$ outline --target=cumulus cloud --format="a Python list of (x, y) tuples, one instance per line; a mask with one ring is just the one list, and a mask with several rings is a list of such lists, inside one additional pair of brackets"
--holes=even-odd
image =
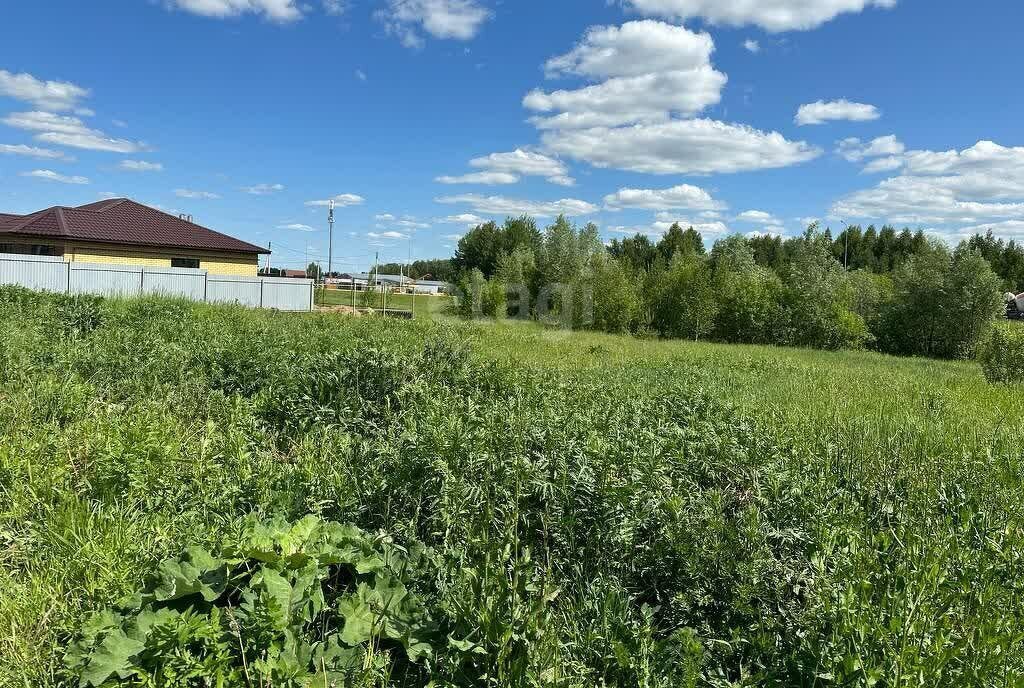
[(553, 184), (564, 186), (575, 186), (575, 180), (569, 176), (567, 167), (560, 160), (541, 153), (519, 149), (510, 152), (496, 153), (470, 160), (470, 166), (485, 171), (456, 177), (444, 176), (436, 179), (439, 183), (452, 184), (472, 183), (493, 185), (517, 183), (524, 176), (537, 176), (544, 177)]
[(678, 209), (699, 210), (715, 212), (726, 207), (724, 203), (717, 201), (706, 191), (700, 187), (685, 184), (662, 190), (624, 188), (603, 198), (606, 208), (611, 210), (630, 209), (643, 209), (661, 211)]
[(29, 146), (22, 144), (15, 145), (5, 144), (0, 144), (0, 154), (5, 155), (16, 155), (41, 159), (54, 159), (73, 160), (73, 158), (69, 158), (64, 152), (50, 149)]
[(500, 196), (483, 196), (475, 194), (466, 194), (462, 195), (436, 198), (436, 202), (444, 204), (468, 204), (475, 212), (491, 215), (518, 216), (524, 214), (540, 217), (553, 217), (561, 214), (570, 215), (588, 215), (596, 212), (600, 209), (591, 203), (576, 199), (563, 199), (555, 201), (537, 201), (512, 199)]
[(715, 46), (709, 34), (692, 32), (683, 27), (648, 20), (627, 23), (619, 27), (592, 27), (572, 51), (547, 61), (545, 70), (549, 78), (576, 76), (598, 82), (580, 88), (549, 91), (535, 89), (524, 98), (523, 107), (543, 114), (534, 118), (535, 125), (543, 129), (613, 126), (638, 122), (664, 121), (674, 113), (684, 116), (692, 116), (719, 102), (727, 77), (711, 67), (710, 58)]
[(804, 142), (791, 142), (777, 132), (764, 132), (747, 126), (704, 119), (695, 119), (619, 128), (598, 127), (593, 129), (546, 132), (542, 140), (552, 151), (570, 158), (584, 161), (601, 168), (612, 168), (651, 174), (702, 174), (725, 173), (785, 167), (808, 161), (821, 155), (821, 150)]
[(272, 184), (259, 184), (252, 186), (242, 188), (241, 191), (251, 195), (268, 195), (280, 192), (285, 190), (285, 185), (278, 183)]
[(29, 104), (42, 110), (57, 111), (71, 110), (80, 107), (79, 102), (89, 96), (89, 90), (69, 82), (41, 80), (28, 73), (17, 74), (4, 70), (0, 70), (0, 96), (6, 96)]
[(155, 163), (137, 160), (122, 160), (118, 167), (123, 170), (143, 172), (152, 171), (161, 171), (164, 169), (162, 163)]
[(761, 48), (760, 44), (758, 41), (751, 39), (746, 39), (743, 44), (744, 49), (752, 53), (756, 54), (760, 52)]
[(877, 107), (867, 104), (852, 102), (844, 99), (833, 101), (827, 101), (820, 100), (813, 103), (801, 105), (794, 120), (800, 126), (823, 124), (830, 121), (871, 121), (879, 119), (881, 115)]
[(904, 144), (898, 140), (895, 134), (876, 138), (869, 142), (864, 142), (857, 138), (848, 138), (838, 141), (836, 153), (850, 162), (860, 162), (866, 159), (884, 156), (899, 156), (906, 150)]
[(435, 38), (468, 41), (475, 37), (484, 23), (492, 16), (491, 11), (475, 0), (387, 0), (386, 7), (376, 12), (376, 17), (384, 26), (387, 32), (397, 37), (408, 48), (421, 48), (424, 43), (423, 32)]
[[(216, 18), (224, 18), (235, 17), (245, 14), (259, 15), (276, 22), (291, 22), (299, 19), (304, 15), (296, 0), (168, 0), (168, 5), (184, 11), (202, 16)], [(327, 2), (327, 6), (340, 5), (340, 3)]]
[(83, 176), (69, 176), (57, 173), (51, 170), (35, 170), (28, 172), (22, 172), (21, 176), (39, 179), (47, 181), (78, 185), (85, 185), (90, 183), (89, 179)]
[(785, 223), (766, 211), (756, 210), (748, 210), (739, 214), (736, 219), (738, 221), (764, 225), (771, 226), (780, 226)]
[(317, 231), (316, 229), (308, 225), (300, 223), (290, 223), (286, 224), (278, 225), (278, 229), (282, 229), (294, 231), (313, 232)]
[(438, 219), (437, 222), (443, 224), (461, 224), (470, 227), (474, 227), (486, 223), (485, 219), (475, 214), (463, 213), (465, 214), (452, 215)]
[(1010, 226), (1008, 222), (1024, 221), (1024, 147), (1005, 147), (990, 141), (981, 141), (965, 150), (936, 151), (920, 150), (907, 152), (895, 158), (902, 169), (902, 174), (884, 180), (874, 187), (856, 192), (841, 199), (833, 205), (831, 214), (837, 217), (875, 219), (904, 224), (935, 227), (942, 231), (954, 231), (957, 226)]
[(365, 199), (359, 195), (346, 193), (335, 196), (331, 199), (307, 201), (305, 205), (311, 207), (328, 207), (332, 199), (336, 206), (342, 208), (364, 204)]
[(144, 143), (110, 137), (100, 131), (90, 128), (80, 118), (39, 111), (11, 113), (1, 121), (8, 126), (25, 130), (39, 132), (35, 137), (37, 141), (46, 143), (90, 150), (128, 154), (149, 150)]
[(483, 172), (471, 173), (459, 176), (442, 176), (435, 178), (436, 182), (449, 185), (460, 184), (499, 185), (517, 184), (520, 180), (518, 176), (504, 172), (490, 171)]
[(384, 240), (397, 240), (410, 238), (408, 235), (397, 231), (387, 231), (382, 233), (370, 232), (366, 235), (371, 239)]
[(903, 161), (901, 157), (897, 156), (890, 156), (882, 158), (878, 158), (867, 163), (862, 170), (862, 174), (873, 174), (893, 171), (898, 169), (903, 166)]
[(687, 20), (699, 17), (712, 24), (732, 26), (756, 25), (770, 32), (814, 29), (841, 14), (859, 12), (870, 6), (890, 8), (895, 6), (897, 0), (626, 0), (629, 6), (646, 15), (665, 17), (670, 19)]
[(175, 195), (181, 198), (211, 200), (221, 198), (218, 194), (206, 191), (202, 191), (186, 189), (181, 188), (174, 191)]

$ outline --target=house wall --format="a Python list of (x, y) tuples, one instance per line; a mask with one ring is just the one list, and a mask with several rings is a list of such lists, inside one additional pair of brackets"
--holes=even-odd
[(254, 255), (207, 252), (191, 250), (153, 250), (145, 248), (116, 247), (69, 242), (65, 247), (64, 258), (71, 262), (103, 263), (155, 267), (171, 267), (171, 258), (197, 258), (200, 262), (199, 268), (213, 274), (249, 277), (256, 277), (258, 268), (258, 257)]

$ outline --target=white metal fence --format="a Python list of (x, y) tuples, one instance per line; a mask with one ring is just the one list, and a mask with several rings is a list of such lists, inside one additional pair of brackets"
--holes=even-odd
[(313, 309), (314, 280), (259, 277), (240, 277), (209, 274), (206, 270), (91, 263), (69, 263), (59, 257), (46, 257), (0, 253), (0, 285), (16, 285), (35, 290), (62, 293), (126, 297), (159, 294), (203, 302), (236, 303), (247, 307), (309, 312)]

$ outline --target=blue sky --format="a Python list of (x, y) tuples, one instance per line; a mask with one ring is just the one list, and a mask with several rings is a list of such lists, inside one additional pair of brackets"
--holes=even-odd
[(4, 39), (0, 46), (0, 212), (28, 212), (54, 205), (79, 205), (108, 195), (128, 196), (262, 245), (273, 242), (275, 264), (292, 268), (327, 255), (326, 200), (336, 197), (335, 266), (364, 269), (377, 251), (383, 260), (448, 256), (468, 224), (530, 211), (544, 224), (562, 210), (581, 223), (595, 220), (608, 240), (639, 230), (657, 237), (674, 219), (700, 228), (709, 243), (729, 232), (797, 234), (812, 217), (839, 229), (842, 221), (920, 227), (951, 240), (988, 226), (1004, 237), (1024, 238), (1024, 147), (1020, 147), (1019, 28), (1024, 12), (1016, 3), (984, 0), (970, 4), (916, 0), (571, 0), (105, 0), (101, 3), (39, 1), (3, 7)]

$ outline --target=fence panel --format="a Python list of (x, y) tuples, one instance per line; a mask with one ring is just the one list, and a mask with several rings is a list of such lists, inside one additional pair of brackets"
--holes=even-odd
[(207, 272), (199, 269), (145, 267), (142, 282), (142, 293), (147, 294), (154, 294), (184, 298), (195, 301), (204, 301), (206, 288)]
[(69, 263), (70, 275), (68, 290), (70, 294), (90, 294), (102, 296), (130, 297), (142, 295), (143, 267), (124, 265), (81, 263)]
[(307, 312), (313, 310), (313, 280), (212, 275), (201, 269), (146, 267), (112, 264), (67, 262), (62, 258), (0, 253), (0, 285), (16, 285), (35, 290), (62, 293), (128, 297), (150, 294), (159, 294), (203, 302), (235, 303), (250, 307)]
[(283, 311), (310, 311), (313, 286), (313, 280), (277, 278), (262, 278), (263, 284), (263, 290), (262, 307), (277, 309)]
[(216, 275), (207, 275), (206, 300), (212, 303), (234, 303), (255, 308), (260, 308), (262, 303), (261, 293), (262, 289), (260, 278), (251, 278)]
[(61, 257), (49, 257), (12, 254), (0, 254), (0, 284), (22, 286), (33, 290), (66, 293), (68, 286), (68, 265)]

